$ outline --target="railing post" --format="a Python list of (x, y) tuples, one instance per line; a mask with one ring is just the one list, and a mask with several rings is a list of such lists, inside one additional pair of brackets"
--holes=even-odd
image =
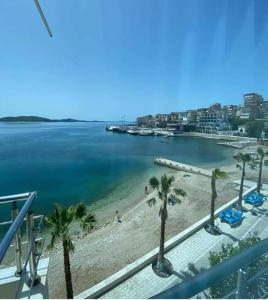
[[(20, 232), (20, 228), (18, 228), (16, 234), (15, 233), (14, 243), (15, 253), (16, 269), (15, 276), (20, 276), (22, 272), (22, 256), (21, 241)], [(16, 201), (13, 201), (12, 203), (11, 216), (13, 222), (16, 218), (18, 214), (18, 209), (16, 203)]]
[(247, 278), (247, 273), (243, 269), (239, 269), (238, 272), (237, 289), (236, 295), (236, 299), (242, 299), (246, 298), (246, 294)]
[(28, 248), (30, 252), (29, 260), (30, 278), (29, 285), (31, 285), (35, 286), (36, 285), (40, 282), (40, 278), (37, 274), (36, 257), (35, 245), (34, 228), (34, 223), (33, 214), (31, 210), (29, 210), (27, 216), (27, 224), (28, 244)]

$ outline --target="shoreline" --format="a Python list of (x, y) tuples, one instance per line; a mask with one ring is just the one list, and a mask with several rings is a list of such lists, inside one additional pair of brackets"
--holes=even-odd
[[(111, 219), (97, 230), (88, 234), (79, 234), (75, 240), (76, 252), (71, 255), (71, 265), (75, 290), (75, 294), (78, 294), (108, 277), (134, 261), (158, 246), (159, 242), (159, 225), (160, 223), (158, 215), (159, 205), (151, 208), (147, 205), (146, 200), (153, 196), (155, 192), (151, 192), (147, 195), (143, 195), (142, 199), (119, 215), (123, 223), (118, 223), (116, 219)], [(210, 186), (210, 179), (204, 176), (193, 174), (189, 176), (184, 176), (185, 172), (181, 171), (175, 172), (175, 180), (174, 185), (182, 188), (187, 192), (187, 196), (181, 204), (168, 208), (169, 212), (169, 218), (167, 222), (166, 240), (174, 236), (208, 214), (210, 207), (210, 199), (211, 195)], [(232, 182), (235, 179), (240, 178), (241, 171), (237, 169), (235, 163), (227, 164), (220, 168), (228, 173), (228, 178), (223, 180), (218, 180), (217, 185), (218, 197), (216, 203), (216, 208), (226, 203), (231, 199), (237, 196), (238, 192)], [(62, 262), (62, 249), (57, 249), (51, 255), (48, 276), (48, 282), (50, 290), (50, 298), (64, 297), (64, 280), (59, 279), (63, 271), (63, 266), (58, 262)], [(256, 180), (257, 172), (248, 168), (246, 172), (246, 178)], [(252, 152), (259, 146), (257, 145), (245, 148), (243, 151)], [(160, 167), (161, 173), (168, 173), (169, 169)], [(266, 174), (264, 182), (268, 182), (268, 173)], [(57, 286), (53, 283), (58, 279)], [(98, 253), (97, 257), (92, 253)], [(234, 149), (233, 153), (239, 151)], [(263, 176), (267, 173), (263, 171)]]

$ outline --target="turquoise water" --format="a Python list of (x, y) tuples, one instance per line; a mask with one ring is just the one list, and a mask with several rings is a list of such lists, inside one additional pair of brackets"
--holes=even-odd
[[(137, 182), (149, 170), (153, 173), (161, 168), (153, 164), (153, 158), (159, 156), (201, 166), (219, 166), (231, 159), (232, 150), (216, 145), (216, 141), (212, 140), (195, 138), (173, 138), (133, 136), (125, 134), (114, 134), (104, 130), (106, 123), (55, 123), (19, 124), (0, 124), (0, 195), (6, 195), (20, 193), (34, 190), (38, 192), (38, 200), (34, 207), (35, 212), (48, 213), (55, 202), (67, 204), (83, 201), (89, 205), (108, 196), (120, 186), (124, 189), (124, 184), (133, 180)], [(7, 210), (1, 207), (0, 216), (0, 221), (7, 219)]]

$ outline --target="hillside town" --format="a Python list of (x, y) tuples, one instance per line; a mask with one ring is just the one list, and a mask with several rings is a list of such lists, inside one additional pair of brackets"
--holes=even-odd
[(137, 126), (143, 128), (162, 128), (175, 130), (179, 132), (185, 132), (194, 131), (206, 133), (216, 133), (223, 132), (236, 135), (258, 137), (256, 138), (267, 135), (268, 119), (268, 100), (264, 100), (263, 96), (256, 93), (243, 94), (243, 105), (225, 105), (223, 106), (219, 103), (213, 104), (207, 108), (199, 108), (195, 110), (189, 110), (182, 112), (172, 112), (169, 114), (160, 114), (143, 116), (137, 117)]

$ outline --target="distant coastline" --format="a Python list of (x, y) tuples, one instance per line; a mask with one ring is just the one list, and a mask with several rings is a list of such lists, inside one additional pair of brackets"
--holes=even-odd
[(0, 122), (5, 122), (9, 123), (18, 122), (103, 122), (105, 121), (101, 121), (93, 120), (95, 121), (78, 120), (70, 118), (62, 119), (52, 119), (36, 116), (21, 116), (11, 117), (10, 116), (6, 117), (0, 118)]

